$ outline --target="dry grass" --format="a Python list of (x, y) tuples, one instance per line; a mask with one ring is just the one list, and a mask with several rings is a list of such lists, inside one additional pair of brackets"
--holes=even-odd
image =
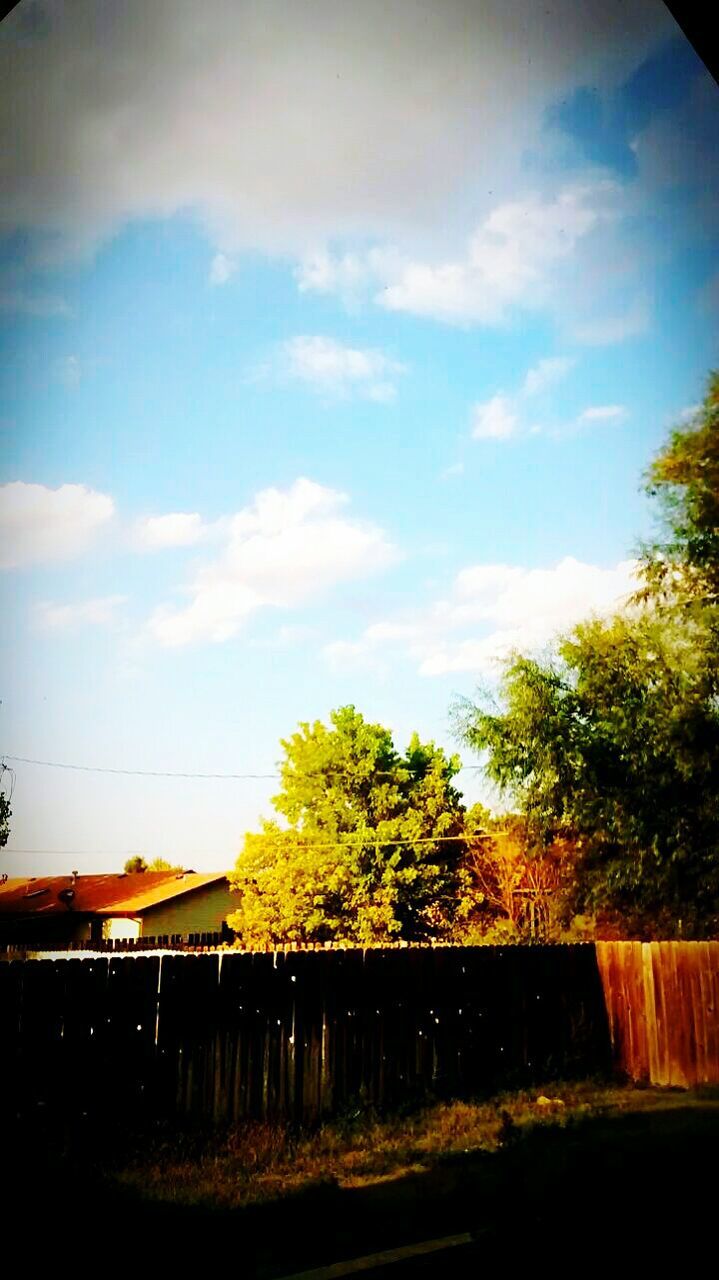
[(327, 1124), (311, 1135), (294, 1135), (282, 1125), (248, 1123), (219, 1138), (194, 1140), (175, 1138), (142, 1151), (110, 1173), (111, 1180), (150, 1199), (197, 1206), (235, 1208), (329, 1183), (343, 1187), (356, 1187), (393, 1180), (414, 1172), (423, 1172), (447, 1157), (461, 1153), (496, 1151), (537, 1126), (568, 1126), (590, 1116), (672, 1108), (686, 1103), (686, 1095), (656, 1090), (581, 1084), (559, 1085), (501, 1095), (489, 1101), (438, 1103), (409, 1115), (379, 1119), (363, 1113)]

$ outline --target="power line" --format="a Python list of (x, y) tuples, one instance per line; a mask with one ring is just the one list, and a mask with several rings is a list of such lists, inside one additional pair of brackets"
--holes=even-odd
[[(327, 842), (317, 841), (305, 833), (289, 831), (285, 834), (292, 834), (315, 849), (344, 849), (356, 844), (365, 845), (391, 846), (465, 842), (470, 843), (474, 841), (492, 839), (494, 836), (512, 834), (506, 831), (499, 830), (488, 832), (478, 832), (445, 836), (387, 838), (372, 830), (363, 835), (351, 836), (344, 840)], [(21, 854), (27, 856), (90, 856), (106, 858), (116, 858), (136, 856), (143, 856), (142, 851), (134, 850), (126, 851), (70, 850), (38, 849), (30, 850), (12, 848), (5, 851), (10, 854)], [(175, 855), (190, 858), (201, 855), (197, 854)], [(203, 858), (207, 856), (207, 851), (200, 851)], [(235, 850), (231, 856), (238, 856)]]
[(2, 759), (24, 764), (76, 771), (128, 776), (138, 776), (197, 779), (243, 780), (275, 779), (281, 776), (276, 773), (203, 773), (129, 769), (82, 765), (62, 762), (56, 762), (4, 755)]
[[(41, 760), (14, 756), (5, 754), (1, 759), (30, 765), (75, 771), (113, 775), (212, 780), (261, 780), (277, 779), (282, 776), (276, 772), (270, 773), (210, 773), (131, 769), (83, 765), (71, 763)], [(460, 768), (459, 772), (482, 770), (482, 765), (467, 765)], [(377, 776), (394, 776), (394, 774), (380, 772)]]

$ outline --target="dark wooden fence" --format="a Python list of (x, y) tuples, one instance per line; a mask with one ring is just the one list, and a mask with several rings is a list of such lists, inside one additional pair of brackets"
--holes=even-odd
[(379, 949), (262, 953), (165, 954), (12, 961), (0, 964), (1, 1099), (16, 1112), (95, 1116), (192, 1114), (221, 1122), (263, 1117), (311, 1121), (358, 1101), (383, 1106), (426, 1095), (459, 1097), (559, 1077), (581, 1077), (610, 1068), (609, 1032), (594, 946)]
[(557, 1078), (582, 1077), (616, 1069), (635, 1079), (662, 1085), (719, 1084), (719, 943), (618, 943), (566, 946), (306, 950), (269, 953), (222, 951), (188, 954), (109, 954), (0, 963), (0, 1106), (20, 1115), (164, 1117), (185, 1114), (223, 1122), (259, 1117), (311, 1121), (357, 1102), (382, 1107), (430, 1095), (459, 1097)]
[(686, 1087), (704, 1083), (719, 1084), (719, 942), (602, 942), (595, 944), (605, 994), (615, 1065), (636, 1080), (664, 1086)]
[(229, 931), (222, 931), (96, 940), (85, 939), (59, 944), (20, 942), (0, 942), (0, 958), (17, 959), (40, 956), (44, 953), (55, 954), (69, 952), (76, 952), (97, 954), (114, 953), (133, 953), (139, 951), (174, 950), (190, 951), (216, 949), (228, 944), (234, 935)]

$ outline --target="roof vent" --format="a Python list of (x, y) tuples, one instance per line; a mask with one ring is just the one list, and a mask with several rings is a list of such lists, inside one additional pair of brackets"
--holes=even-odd
[(71, 888), (64, 888), (58, 892), (58, 899), (63, 902), (69, 907), (70, 907), (75, 896), (75, 890)]

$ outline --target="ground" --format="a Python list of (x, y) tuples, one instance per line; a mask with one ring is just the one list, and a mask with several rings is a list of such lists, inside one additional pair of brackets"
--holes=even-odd
[(205, 1265), (267, 1280), (319, 1267), (323, 1278), (344, 1273), (327, 1265), (422, 1242), (460, 1236), (464, 1239), (453, 1247), (363, 1269), (363, 1276), (480, 1275), (490, 1262), (512, 1271), (550, 1268), (557, 1275), (573, 1275), (601, 1264), (623, 1274), (627, 1266), (676, 1263), (699, 1274), (702, 1258), (713, 1245), (715, 1211), (713, 1186), (719, 1137), (719, 1088), (687, 1092), (555, 1083), (551, 1087), (470, 1103), (435, 1104), (403, 1117), (348, 1116), (303, 1138), (263, 1124), (220, 1135), (195, 1132), (112, 1133), (110, 1129), (48, 1139), (47, 1126), (24, 1122), (4, 1160), (7, 1185), (2, 1214), (19, 1241), (48, 1244), (89, 1259), (98, 1247), (105, 1271), (132, 1253), (143, 1265)]

